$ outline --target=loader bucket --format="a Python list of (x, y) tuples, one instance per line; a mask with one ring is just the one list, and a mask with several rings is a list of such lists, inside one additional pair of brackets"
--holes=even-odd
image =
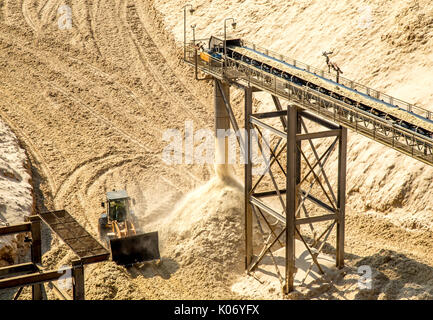
[(140, 262), (155, 260), (160, 259), (160, 256), (158, 244), (158, 232), (153, 232), (120, 238), (112, 239), (110, 241), (112, 260), (121, 265), (128, 265)]

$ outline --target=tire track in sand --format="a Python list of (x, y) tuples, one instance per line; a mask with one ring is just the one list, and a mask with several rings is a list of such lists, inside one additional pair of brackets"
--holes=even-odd
[[(116, 130), (148, 152), (153, 154), (153, 151), (146, 147), (146, 145), (138, 139), (119, 127), (114, 125), (113, 122), (104, 117), (103, 116), (74, 95), (60, 87), (52, 83), (53, 82), (40, 75), (39, 75), (47, 84), (48, 88), (50, 86), (67, 96), (71, 100), (89, 111), (93, 115), (98, 118), (108, 126), (112, 127)], [(14, 46), (20, 47), (20, 49), (25, 51), (41, 61), (45, 61), (45, 64), (49, 69), (51, 64), (55, 67), (61, 66), (60, 61), (56, 61), (56, 57), (50, 58), (48, 57), (49, 53), (42, 54), (38, 54), (14, 42)], [(129, 89), (125, 86), (117, 82), (121, 88), (128, 92), (136, 101), (141, 107), (145, 108), (137, 96)], [(93, 70), (97, 71), (103, 75), (108, 77), (111, 81), (113, 81), (112, 77), (108, 74), (100, 69), (82, 60), (79, 61), (83, 62)], [(187, 173), (195, 182), (201, 182), (201, 179), (192, 173), (187, 171)], [(176, 173), (178, 170), (169, 166), (166, 168), (173, 173)], [(72, 74), (70, 70), (65, 70), (65, 73), (71, 76)], [(178, 189), (180, 188), (171, 182), (170, 184)], [(73, 60), (79, 60), (78, 59), (67, 56)], [(153, 130), (153, 126), (148, 129)], [(158, 132), (161, 133), (160, 129)], [(159, 157), (161, 161), (163, 160)], [(62, 187), (62, 183), (60, 187)]]
[[(37, 32), (37, 28), (30, 17), (28, 13), (27, 7), (27, 3), (23, 3), (23, 11), (25, 15), (27, 21), (30, 26)], [(128, 92), (134, 99), (138, 104), (144, 108), (144, 106), (134, 92), (126, 86), (117, 82), (115, 83), (120, 84), (121, 88)], [(112, 80), (112, 77), (108, 74), (100, 69), (82, 60), (76, 59), (78, 58), (68, 57), (76, 61), (78, 60), (92, 68), (92, 69), (97, 71)], [(164, 177), (161, 179), (179, 191), (183, 190), (176, 184)], [(197, 182), (202, 182), (199, 178), (188, 171), (187, 170), (187, 174)], [(52, 194), (58, 194), (63, 187), (61, 183), (60, 187), (56, 188), (57, 191)], [(65, 94), (69, 94), (63, 90), (58, 90)], [(96, 13), (98, 6), (98, 2), (95, 7)], [(45, 3), (43, 7), (47, 7), (47, 3)], [(80, 103), (81, 105), (85, 105), (81, 102)], [(173, 172), (177, 171), (175, 168)], [(142, 148), (144, 146), (141, 144)]]
[[(183, 61), (183, 47), (181, 50), (181, 54), (182, 58), (179, 58), (179, 48), (176, 46), (174, 38), (162, 28), (160, 27), (163, 23), (158, 16), (157, 11), (154, 7), (154, 1), (146, 0), (135, 3), (135, 8), (141, 25), (156, 46), (160, 54), (163, 58), (166, 66), (170, 73), (176, 77), (176, 81), (184, 88), (192, 100), (197, 101), (198, 113), (212, 115), (213, 109), (209, 103), (202, 91), (203, 87), (197, 91), (198, 85), (197, 81), (193, 79), (193, 75), (191, 72), (191, 77), (183, 77), (179, 76), (192, 71), (187, 67), (186, 67)], [(212, 117), (208, 117), (209, 123), (209, 128), (213, 127)], [(182, 67), (178, 67), (180, 63)], [(210, 87), (207, 83), (206, 87)]]
[[(16, 131), (18, 136), (23, 137), (24, 142), (30, 144), (30, 153), (35, 153), (38, 160), (38, 164), (42, 167), (42, 174), (48, 181), (48, 186), (50, 190), (49, 199), (52, 203), (52, 209), (55, 210), (63, 208), (63, 202), (55, 195), (65, 182), (58, 179), (53, 178), (54, 175), (49, 168), (47, 164), (50, 164), (54, 162), (48, 160), (40, 154), (40, 152), (36, 151), (37, 148), (29, 141), (31, 141), (27, 134), (24, 133), (24, 129), (19, 129)], [(40, 127), (41, 123), (36, 123), (32, 121), (34, 114), (26, 108), (21, 107), (21, 103), (17, 105), (17, 96), (13, 99), (9, 99), (8, 104), (11, 105), (15, 105), (15, 109), (16, 111), (20, 110), (25, 116), (27, 125), (38, 131), (42, 131), (46, 128)], [(79, 198), (77, 204), (81, 206), (81, 210), (85, 210), (86, 205), (80, 193), (76, 193), (72, 196)], [(93, 225), (88, 219), (87, 215), (83, 215), (84, 221), (81, 221), (85, 227)], [(63, 155), (61, 157), (70, 167), (71, 165), (69, 159)], [(8, 119), (12, 123), (11, 119), (1, 111), (1, 115)], [(61, 150), (57, 147), (55, 149), (57, 154), (62, 154)], [(3, 97), (5, 99), (4, 94)]]
[(44, 4), (40, 11), (39, 9), (40, 29), (42, 29), (49, 22), (49, 18), (57, 14), (57, 11), (60, 5), (63, 1), (64, 0), (47, 0)]
[[(136, 24), (140, 21), (134, 5), (129, 4), (129, 2), (120, 0), (117, 4), (119, 23), (125, 31), (130, 41), (133, 45), (137, 53), (142, 65), (152, 76), (156, 80), (163, 90), (162, 91), (166, 93), (172, 104), (187, 114), (198, 123), (202, 123), (204, 122), (181, 103), (179, 97), (175, 97), (173, 92), (179, 94), (181, 98), (185, 98), (180, 93), (179, 87), (184, 91), (188, 90), (181, 84), (176, 83), (176, 86), (170, 85), (175, 83), (176, 74), (172, 73), (167, 74), (167, 64), (163, 56), (154, 42), (145, 29), (137, 35)], [(132, 17), (135, 21), (130, 21)], [(157, 63), (157, 69), (155, 67)], [(164, 78), (162, 75), (164, 72)]]
[[(92, 171), (86, 169), (89, 167), (84, 167), (81, 164), (77, 166), (78, 168), (83, 167), (83, 168), (83, 170), (76, 171), (80, 174), (75, 174), (75, 169), (70, 173), (68, 175), (65, 180), (62, 181), (58, 187), (56, 186), (59, 184), (54, 184), (54, 189), (57, 189), (51, 192), (54, 197), (55, 203), (59, 204), (63, 203), (66, 199), (63, 195), (72, 193), (74, 194), (73, 198), (75, 198), (79, 201), (75, 201), (75, 203), (80, 205), (81, 208), (80, 211), (84, 210), (88, 207), (83, 197), (87, 190), (86, 188), (83, 190), (77, 187), (77, 178), (81, 176), (81, 173), (97, 171), (101, 170), (98, 168), (92, 168)], [(45, 82), (46, 82), (45, 87), (52, 87), (61, 93), (69, 99), (91, 111), (95, 117), (101, 116), (100, 115), (92, 111), (92, 109), (85, 105), (84, 102), (78, 99), (68, 92), (58, 86), (54, 85), (51, 81), (39, 74), (39, 78)], [(87, 226), (92, 226), (93, 229), (93, 223), (89, 221), (87, 215), (83, 215), (84, 219), (86, 220), (83, 224)], [(182, 190), (173, 182), (163, 178), (163, 180), (178, 190)], [(27, 119), (32, 119), (32, 113), (28, 113), (25, 117)], [(102, 120), (112, 127), (112, 123), (104, 118)], [(46, 69), (50, 69), (50, 65), (45, 65)], [(38, 58), (34, 54), (30, 55), (34, 58)], [(86, 162), (92, 162), (93, 158), (91, 160)], [(104, 165), (104, 162), (101, 162), (101, 165)], [(145, 148), (144, 144), (140, 145)], [(153, 153), (149, 150), (148, 150), (150, 154)], [(175, 169), (170, 168), (175, 172)], [(69, 203), (74, 202), (74, 201), (69, 201)], [(119, 165), (114, 164), (115, 167)], [(121, 131), (120, 129), (115, 131)], [(24, 50), (26, 48), (21, 48)], [(27, 109), (24, 111), (28, 111)], [(64, 157), (62, 158), (68, 159)]]
[(30, 16), (28, 5), (30, 0), (22, 0), (21, 5), (21, 9), (24, 19), (27, 24), (34, 32), (36, 36), (37, 38), (39, 34), (39, 29), (35, 24), (31, 17)]

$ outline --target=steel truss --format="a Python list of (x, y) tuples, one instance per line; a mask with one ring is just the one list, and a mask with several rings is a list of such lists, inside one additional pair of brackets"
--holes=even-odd
[[(109, 259), (109, 252), (101, 245), (71, 216), (64, 210), (60, 211), (47, 212), (37, 215), (33, 215), (28, 218), (29, 222), (21, 224), (4, 227), (0, 227), (0, 237), (11, 234), (26, 233), (31, 235), (26, 240), (31, 243), (31, 262), (13, 265), (4, 267), (0, 267), (0, 290), (11, 288), (19, 288), (13, 299), (15, 300), (19, 298), (25, 286), (32, 286), (32, 300), (43, 300), (43, 284), (46, 283), (53, 289), (53, 293), (61, 300), (85, 300), (85, 295), (84, 266), (87, 264), (101, 262)], [(41, 222), (44, 221), (77, 255), (78, 259), (71, 261), (71, 266), (57, 270), (49, 270), (42, 266), (42, 243)], [(72, 297), (57, 285), (56, 281), (68, 278), (72, 278)]]
[[(295, 255), (295, 239), (300, 239), (311, 256), (312, 262), (306, 273), (304, 281), (315, 265), (323, 275), (323, 270), (317, 259), (332, 231), (336, 225), (336, 266), (341, 269), (344, 265), (344, 236), (347, 129), (316, 117), (312, 114), (293, 105), (289, 105), (284, 111), (277, 97), (272, 95), (277, 111), (255, 114), (251, 113), (251, 106), (247, 105), (251, 99), (246, 98), (246, 127), (256, 129), (262, 139), (258, 147), (262, 152), (264, 147), (269, 148), (271, 154), (269, 160), (262, 154), (267, 166), (266, 172), (253, 181), (251, 159), (245, 167), (245, 214), (246, 266), (247, 273), (254, 271), (266, 255), (270, 256), (275, 265), (277, 273), (283, 285), (283, 290), (286, 294), (294, 289), (294, 276), (296, 272)], [(336, 187), (332, 185), (325, 168), (331, 156), (338, 148), (338, 176)], [(285, 275), (281, 275), (272, 253), (277, 243), (285, 248)], [(264, 239), (263, 247), (257, 256), (253, 251), (253, 216)], [(315, 140), (333, 138), (327, 148), (321, 154), (315, 145)], [(307, 127), (306, 120), (319, 124), (326, 129), (311, 133)], [(270, 190), (258, 191), (266, 175), (270, 178), (273, 188)], [(320, 222), (325, 222), (329, 224), (319, 236), (314, 226)], [(307, 201), (328, 214), (317, 215), (315, 210), (307, 210)], [(300, 225), (309, 225), (312, 236), (304, 236), (301, 231)], [(277, 139), (265, 140), (262, 133), (263, 130), (269, 130)], [(313, 154), (313, 162), (306, 154), (303, 141), (307, 143)], [(281, 122), (278, 126), (267, 123), (267, 119), (280, 118)], [(277, 206), (266, 203), (265, 199), (272, 197), (277, 198)], [(285, 176), (285, 186), (278, 182), (276, 178), (277, 174)], [(269, 231), (265, 232), (261, 220), (265, 223)], [(248, 139), (251, 146), (251, 137), (250, 130), (246, 130), (249, 134)], [(276, 225), (282, 229), (276, 233)], [(286, 158), (283, 163), (283, 154)], [(302, 167), (306, 168), (303, 173)]]
[[(295, 238), (301, 239), (313, 261), (306, 273), (305, 279), (315, 264), (322, 274), (323, 270), (317, 259), (332, 231), (336, 226), (336, 266), (341, 269), (344, 265), (344, 232), (346, 173), (347, 129), (320, 118), (291, 104), (284, 110), (278, 97), (272, 95), (276, 111), (253, 114), (252, 109), (253, 92), (261, 91), (257, 88), (240, 86), (239, 84), (225, 82), (214, 79), (215, 96), (220, 96), (232, 128), (237, 131), (239, 127), (231, 106), (228, 91), (230, 84), (244, 90), (245, 107), (244, 114), (246, 134), (245, 141), (237, 134), (237, 139), (246, 160), (244, 176), (245, 180), (245, 267), (248, 273), (254, 271), (267, 254), (274, 263), (285, 293), (292, 291), (294, 287), (294, 276), (296, 272), (295, 257)], [(258, 146), (266, 164), (266, 171), (253, 180), (252, 139), (251, 129), (255, 129), (260, 139)], [(338, 149), (338, 177), (336, 185), (332, 185), (325, 168), (331, 157)], [(272, 252), (277, 243), (286, 248), (285, 261), (285, 276), (281, 275)], [(256, 255), (253, 249), (253, 231), (254, 221), (263, 237), (263, 249)], [(314, 142), (328, 138), (332, 139), (325, 151), (320, 152)], [(306, 121), (315, 123), (326, 129), (315, 132), (309, 131)], [(270, 178), (273, 188), (260, 191), (266, 175)], [(327, 213), (319, 215), (307, 209), (307, 202)], [(315, 225), (324, 222), (329, 224), (320, 235), (316, 232)], [(300, 225), (309, 225), (312, 236), (307, 236), (300, 231)], [(263, 130), (269, 130), (276, 138), (269, 141), (263, 138)], [(275, 197), (280, 205), (278, 209), (266, 202), (265, 199)], [(312, 161), (307, 154), (302, 142), (307, 142), (313, 157)], [(284, 177), (284, 185), (277, 183), (277, 174)], [(263, 152), (264, 147), (270, 149), (270, 159)], [(279, 117), (277, 125), (268, 121)], [(275, 231), (278, 227), (282, 228), (279, 232)], [(306, 169), (302, 172), (302, 163)], [(267, 235), (265, 228), (269, 230)], [(275, 171), (276, 166), (279, 172)]]

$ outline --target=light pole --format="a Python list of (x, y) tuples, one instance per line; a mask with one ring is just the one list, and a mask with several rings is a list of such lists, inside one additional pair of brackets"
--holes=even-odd
[(197, 46), (195, 42), (195, 32), (196, 24), (192, 24), (191, 26), (193, 34), (193, 39), (194, 53), (195, 71), (195, 79), (198, 80), (199, 80), (198, 75), (198, 50)]
[(195, 32), (196, 24), (192, 24), (191, 27), (191, 28), (193, 32), (193, 43), (195, 47)]
[(234, 30), (236, 26), (236, 24), (234, 18), (228, 18), (224, 20), (224, 66), (226, 69), (227, 65), (227, 60), (226, 43), (226, 22), (230, 20), (232, 20), (232, 26)]
[(184, 60), (186, 60), (186, 11), (187, 7), (190, 7), (189, 11), (191, 15), (195, 10), (191, 4), (187, 4), (183, 6), (184, 14)]

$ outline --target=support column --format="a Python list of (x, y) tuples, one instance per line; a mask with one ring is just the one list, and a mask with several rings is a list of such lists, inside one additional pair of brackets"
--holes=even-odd
[[(296, 270), (296, 244), (298, 239), (303, 242), (312, 259), (308, 271), (315, 265), (323, 275), (324, 272), (317, 259), (336, 224), (338, 229), (337, 240), (337, 259), (336, 263), (339, 268), (344, 267), (344, 234), (346, 174), (347, 130), (298, 108), (294, 104), (289, 104), (288, 109), (262, 113), (252, 114), (248, 117), (252, 125), (268, 130), (280, 138), (273, 140), (275, 151), (272, 155), (271, 164), (276, 163), (286, 175), (286, 183), (285, 188), (273, 182), (274, 189), (269, 190), (269, 185), (263, 186), (265, 191), (256, 192), (249, 197), (254, 209), (258, 208), (265, 222), (270, 226), (268, 218), (276, 219), (284, 229), (279, 233), (272, 232), (266, 236), (264, 245), (257, 259), (250, 265), (249, 270), (254, 270), (261, 262), (264, 256), (268, 254), (272, 257), (272, 246), (278, 242), (285, 246), (285, 274), (279, 278), (284, 282), (283, 291), (286, 295), (294, 289)], [(328, 225), (319, 238), (314, 235), (314, 243), (310, 245), (300, 233), (302, 225), (309, 224), (312, 234), (317, 235), (313, 224), (326, 221)], [(331, 158), (332, 153), (339, 148), (338, 163), (338, 179), (332, 186), (324, 168)], [(334, 137), (327, 149), (319, 153), (313, 140), (323, 138)], [(309, 201), (318, 207), (327, 211), (327, 214), (320, 214), (311, 216), (304, 205), (305, 201)], [(281, 214), (281, 207), (263, 202), (262, 198), (280, 196), (284, 194), (286, 198), (280, 199), (285, 210)], [(281, 124), (287, 123), (285, 132), (278, 128), (266, 123), (266, 119), (275, 118), (285, 116)], [(328, 129), (310, 132), (304, 124), (305, 118)], [(311, 157), (307, 157), (301, 148), (307, 140), (313, 152)], [(284, 149), (286, 149), (286, 166), (276, 159), (281, 156)], [(302, 190), (300, 184), (304, 178), (309, 186), (307, 190)], [(253, 185), (263, 189), (259, 185), (264, 175)], [(328, 201), (324, 202), (320, 200), (322, 195), (326, 197)], [(284, 145), (279, 147), (282, 139), (288, 142)], [(279, 265), (273, 260), (277, 270)], [(244, 183), (248, 188), (248, 179)], [(302, 173), (301, 168), (307, 169)], [(319, 186), (313, 190), (314, 185)], [(285, 240), (281, 239), (284, 234)], [(307, 180), (308, 175), (311, 179)], [(246, 115), (248, 110), (246, 106)]]
[(85, 300), (85, 293), (84, 272), (84, 267), (81, 262), (80, 260), (74, 260), (73, 262), (72, 260), (73, 273), (73, 299), (76, 300)]
[[(41, 237), (41, 221), (40, 217), (35, 215), (28, 218), (31, 223), (31, 235), (32, 239), (31, 246), (31, 260), (33, 264), (41, 264), (42, 260)], [(32, 300), (43, 300), (43, 293), (42, 295), (43, 288), (43, 284), (32, 285)]]
[(344, 268), (344, 252), (345, 230), (345, 214), (346, 192), (346, 172), (347, 150), (347, 128), (340, 126), (341, 134), (340, 133), (339, 144), (338, 171), (338, 208), (339, 210), (337, 226), (336, 263), (337, 268)]
[[(218, 87), (218, 82), (224, 93), (226, 98), (230, 100), (230, 86), (226, 83), (214, 78), (214, 98), (215, 120), (216, 153), (216, 157), (217, 164), (228, 164), (228, 137), (218, 138), (217, 131), (219, 129), (227, 130), (230, 129), (230, 118), (225, 105), (223, 97)], [(224, 155), (221, 154), (224, 149)]]
[(244, 125), (245, 129), (245, 154), (244, 156), (246, 161), (244, 175), (245, 180), (244, 184), (245, 202), (245, 251), (245, 267), (247, 271), (251, 264), (253, 255), (253, 245), (252, 208), (250, 202), (250, 193), (252, 189), (252, 171), (251, 148), (251, 130), (250, 117), (252, 113), (252, 87), (246, 87), (244, 91), (245, 102), (245, 106), (244, 117), (245, 121)]
[[(300, 190), (301, 174), (301, 153), (300, 151), (302, 147), (302, 142), (300, 139), (296, 144), (296, 200), (295, 209), (298, 210), (298, 208), (300, 201), (301, 194)], [(296, 112), (296, 133), (300, 135), (302, 131), (301, 116), (299, 112)], [(296, 238), (300, 239), (299, 235), (295, 232)], [(299, 218), (300, 213), (299, 211), (298, 216)], [(294, 108), (296, 107), (291, 107)]]
[(297, 152), (296, 143), (297, 121), (297, 112), (296, 107), (289, 105), (287, 111), (288, 126), (287, 129), (287, 143), (286, 186), (286, 246), (285, 284), (283, 289), (285, 294), (293, 291), (294, 285), (295, 261), (295, 223), (296, 201), (296, 182)]

